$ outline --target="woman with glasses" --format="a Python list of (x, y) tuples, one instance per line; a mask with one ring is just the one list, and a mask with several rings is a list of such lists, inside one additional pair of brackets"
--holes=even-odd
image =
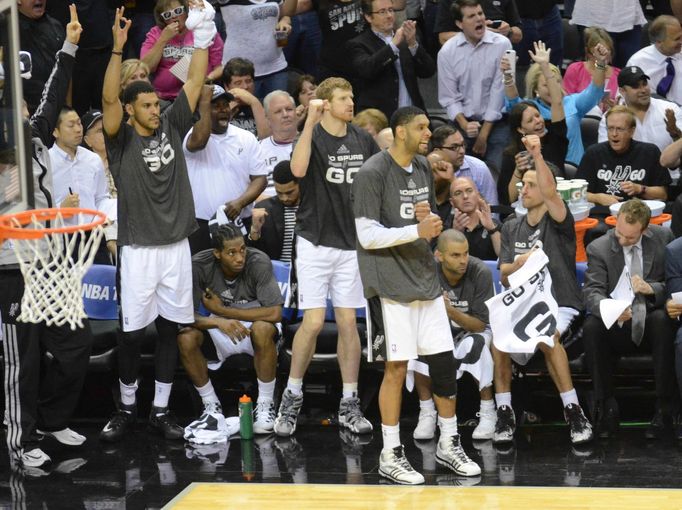
[[(192, 32), (186, 29), (185, 24), (187, 18), (188, 8), (188, 0), (159, 0), (154, 9), (154, 15), (157, 25), (148, 32), (141, 49), (141, 60), (146, 64), (153, 75), (152, 83), (160, 99), (173, 101), (184, 84), (171, 70), (183, 57), (187, 56), (187, 67), (194, 48), (194, 40)], [(213, 43), (209, 50), (208, 79), (216, 79), (220, 77), (222, 72), (221, 62), (223, 50), (223, 42), (220, 35), (216, 35)]]
[[(550, 50), (546, 49), (544, 42), (534, 43), (535, 53), (531, 52), (531, 58), (542, 74), (543, 82), (548, 98), (547, 102), (551, 107), (551, 121), (548, 128), (536, 102), (530, 101), (522, 101), (514, 105), (509, 114), (510, 144), (504, 149), (501, 171), (497, 186), (499, 203), (510, 205), (518, 198), (516, 184), (521, 181), (525, 170), (534, 170), (534, 163), (525, 150), (522, 138), (528, 135), (538, 135), (541, 140), (544, 159), (559, 168), (562, 175), (569, 142), (567, 138), (567, 125), (560, 80), (553, 71), (549, 58)], [(508, 89), (507, 83), (511, 78), (505, 74), (505, 85)]]
[[(611, 55), (609, 49), (604, 45), (600, 43), (594, 47), (595, 63), (595, 69), (591, 84), (583, 92), (568, 95), (562, 90), (558, 100), (563, 102), (563, 108), (565, 113), (569, 143), (566, 160), (577, 166), (580, 162), (584, 153), (580, 129), (580, 121), (591, 109), (598, 105), (604, 95), (605, 72)], [(549, 92), (547, 77), (536, 61), (529, 69), (525, 78), (527, 100), (533, 102), (545, 120), (550, 120), (553, 100)], [(505, 105), (508, 111), (521, 100), (513, 75), (505, 74)], [(555, 66), (550, 64), (551, 74), (558, 82), (560, 89), (562, 87), (561, 71)], [(501, 66), (503, 73), (509, 73), (509, 63), (503, 58)]]

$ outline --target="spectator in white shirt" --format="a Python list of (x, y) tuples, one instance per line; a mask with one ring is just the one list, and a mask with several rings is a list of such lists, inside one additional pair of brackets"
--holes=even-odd
[(268, 172), (267, 177), (267, 186), (261, 199), (276, 195), (272, 174), (275, 166), (282, 161), (290, 160), (293, 147), (293, 142), (297, 135), (297, 120), (295, 102), (293, 98), (288, 92), (281, 90), (272, 91), (264, 98), (263, 103), (266, 118), (270, 126), (271, 136), (260, 140), (260, 146)]
[[(49, 151), (53, 170), (54, 202), (61, 207), (75, 207), (91, 209), (97, 209), (100, 202), (109, 197), (102, 161), (95, 153), (80, 146), (83, 138), (83, 129), (77, 112), (69, 107), (64, 107), (61, 112), (54, 131), (55, 143)], [(90, 221), (91, 218), (81, 218), (82, 222)]]
[[(628, 66), (620, 72), (618, 79), (620, 102), (626, 105), (635, 113), (636, 123), (636, 129), (632, 139), (655, 144), (661, 152), (681, 136), (677, 125), (682, 126), (682, 109), (676, 104), (669, 101), (651, 97), (650, 79), (640, 67)], [(598, 142), (604, 142), (608, 139), (605, 116), (603, 117), (599, 126)]]
[(623, 68), (632, 55), (641, 48), (641, 27), (647, 23), (639, 0), (576, 0), (572, 15), (571, 24), (577, 25), (580, 31), (587, 27), (600, 27), (606, 30), (613, 40), (615, 47), (615, 54), (612, 64), (619, 68)]
[(629, 59), (627, 66), (639, 66), (650, 78), (650, 85), (655, 92), (661, 96), (678, 104), (682, 104), (682, 56), (680, 52), (682, 48), (682, 27), (676, 17), (663, 15), (656, 18), (650, 25), (648, 31), (652, 44), (641, 49)]
[(500, 171), (502, 152), (508, 141), (508, 128), (502, 120), (503, 96), (503, 81), (500, 62), (505, 51), (511, 49), (511, 42), (505, 37), (487, 30), (485, 16), (478, 0), (460, 0), (452, 5), (455, 21), (461, 32), (444, 44), (438, 55), (438, 96), (440, 104), (447, 110), (448, 117), (457, 123), (466, 136), (467, 149)]
[[(75, 207), (88, 209), (103, 210), (103, 205), (110, 197), (103, 163), (99, 156), (93, 152), (81, 146), (83, 138), (83, 129), (80, 118), (75, 110), (69, 107), (64, 107), (61, 111), (54, 132), (55, 142), (49, 152), (53, 175), (54, 203), (60, 207), (71, 208)], [(75, 225), (92, 221), (93, 217), (81, 215), (65, 220), (66, 224)], [(98, 253), (96, 262), (109, 263), (108, 256), (104, 253)]]
[(227, 217), (239, 227), (250, 228), (253, 203), (266, 187), (267, 181), (267, 170), (259, 144), (254, 135), (247, 131), (230, 124), (234, 96), (218, 85), (203, 88), (199, 104), (201, 118), (188, 133), (183, 144), (199, 229), (189, 237), (190, 247), (193, 254), (199, 251), (211, 248), (208, 221), (222, 206)]

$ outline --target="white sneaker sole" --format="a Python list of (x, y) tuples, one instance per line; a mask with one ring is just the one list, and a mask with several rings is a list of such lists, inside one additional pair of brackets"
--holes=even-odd
[(398, 479), (383, 471), (381, 466), (378, 471), (379, 475), (395, 483), (403, 485), (420, 485), (425, 483), (424, 477), (420, 474), (421, 480), (418, 479), (414, 481), (404, 480)]
[(446, 460), (442, 458), (436, 454), (436, 461), (440, 464), (449, 469), (454, 473), (463, 476), (477, 476), (481, 474), (480, 466), (477, 465), (473, 466), (467, 471), (455, 467)]
[(254, 434), (271, 434), (274, 430), (274, 422), (270, 424), (262, 426), (263, 425), (258, 425), (254, 422), (253, 430)]
[(488, 440), (493, 438), (494, 436), (494, 431), (486, 432), (479, 432), (475, 429), (472, 434), (472, 439), (477, 440)]

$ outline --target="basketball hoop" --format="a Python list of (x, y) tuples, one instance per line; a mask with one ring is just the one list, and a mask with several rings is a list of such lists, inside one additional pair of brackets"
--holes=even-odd
[[(18, 321), (60, 326), (68, 323), (73, 331), (83, 325), (82, 320), (87, 317), (84, 311), (82, 296), (82, 279), (92, 263), (103, 235), (103, 225), (107, 218), (105, 214), (95, 210), (76, 208), (55, 208), (30, 210), (0, 217), (0, 244), (8, 239), (18, 260), (25, 285)], [(75, 219), (80, 224), (66, 225), (68, 219)]]

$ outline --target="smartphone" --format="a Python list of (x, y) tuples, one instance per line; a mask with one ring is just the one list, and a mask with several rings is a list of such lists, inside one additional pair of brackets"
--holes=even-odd
[(498, 29), (499, 29), (503, 22), (503, 20), (492, 20), (490, 26), (489, 24), (489, 28)]
[(515, 50), (511, 49), (512, 50), (506, 50), (503, 56), (504, 60), (505, 58), (509, 64), (511, 72), (514, 77), (516, 76), (516, 54)]

